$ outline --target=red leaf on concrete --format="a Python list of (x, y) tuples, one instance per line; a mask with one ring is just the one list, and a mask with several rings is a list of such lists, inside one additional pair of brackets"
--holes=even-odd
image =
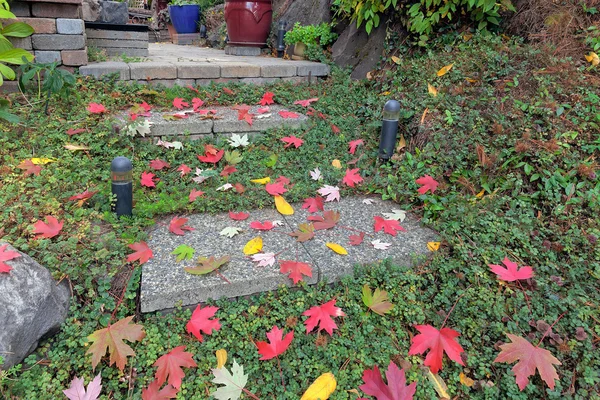
[(233, 107), (233, 109), (238, 111), (238, 120), (243, 120), (247, 122), (251, 127), (253, 123), (253, 114), (250, 113), (250, 107), (246, 105), (238, 105)]
[(260, 105), (264, 106), (272, 104), (274, 104), (273, 98), (274, 94), (271, 92), (265, 92), (263, 96), (259, 102)]
[(179, 110), (181, 110), (185, 107), (189, 107), (189, 103), (185, 102), (183, 98), (175, 98), (173, 101), (173, 106)]
[(161, 170), (165, 168), (169, 168), (171, 164), (163, 160), (158, 159), (154, 159), (149, 162), (149, 165), (152, 169), (157, 170)]
[(429, 352), (424, 361), (424, 365), (429, 366), (432, 373), (436, 374), (442, 367), (443, 352), (445, 351), (449, 358), (459, 364), (465, 366), (460, 355), (464, 351), (460, 344), (455, 340), (460, 334), (454, 330), (446, 327), (439, 330), (430, 325), (416, 325), (415, 328), (421, 333), (413, 337), (409, 351), (409, 355), (422, 354), (429, 350)]
[(106, 112), (106, 108), (101, 104), (92, 102), (88, 105), (87, 109), (90, 113), (99, 114)]
[(173, 399), (177, 397), (178, 390), (171, 385), (166, 385), (164, 388), (160, 389), (160, 385), (157, 380), (152, 381), (147, 388), (142, 389), (142, 400), (164, 400)]
[(138, 260), (142, 264), (146, 262), (153, 257), (153, 253), (151, 249), (150, 249), (145, 241), (141, 241), (139, 242), (128, 245), (129, 248), (135, 251), (134, 253), (130, 254), (127, 258), (127, 262), (132, 262)]
[(192, 189), (189, 195), (189, 202), (193, 202), (199, 197), (205, 194), (204, 193), (204, 192), (200, 190), (198, 190)]
[(374, 228), (375, 232), (379, 232), (383, 229), (385, 233), (393, 236), (397, 236), (397, 231), (406, 231), (399, 223), (397, 220), (391, 219), (384, 219), (378, 216), (374, 216), (375, 223)]
[(350, 244), (354, 246), (360, 245), (363, 242), (365, 234), (366, 233), (362, 232), (358, 235), (350, 235), (349, 238)]
[(506, 256), (502, 263), (507, 267), (505, 268), (499, 265), (489, 264), (490, 270), (497, 275), (498, 279), (509, 282), (519, 280), (525, 280), (533, 277), (533, 269), (529, 266), (524, 266), (519, 269), (516, 263), (512, 262)]
[(142, 171), (140, 182), (142, 186), (151, 187), (155, 187), (155, 183), (154, 178), (155, 180), (155, 177), (157, 182), (158, 180), (153, 173), (143, 172)]
[(284, 274), (289, 274), (288, 276), (292, 279), (294, 284), (296, 284), (302, 280), (302, 275), (312, 277), (312, 269), (309, 264), (301, 262), (296, 261), (284, 260), (279, 261), (280, 267), (280, 272)]
[(238, 171), (237, 170), (236, 167), (231, 165), (226, 165), (222, 171), (221, 170), (220, 176), (224, 177), (228, 177), (231, 174)]
[(184, 235), (184, 230), (191, 231), (195, 229), (186, 225), (185, 225), (189, 219), (185, 218), (180, 218), (176, 216), (171, 219), (169, 226), (169, 231), (177, 235)]
[(368, 369), (364, 370), (362, 378), (365, 383), (358, 388), (368, 395), (373, 396), (378, 400), (412, 400), (416, 390), (416, 381), (406, 386), (406, 378), (404, 369), (400, 370), (391, 360), (386, 372), (387, 386), (383, 381), (382, 376), (376, 364), (372, 370)]
[(363, 143), (365, 142), (361, 139), (357, 139), (349, 142), (349, 153), (353, 155), (354, 155), (356, 150), (357, 146), (365, 144)]
[(193, 354), (188, 352), (184, 352), (185, 346), (183, 345), (175, 348), (168, 353), (160, 357), (153, 365), (154, 366), (158, 367), (155, 376), (158, 385), (162, 385), (168, 379), (169, 384), (178, 389), (180, 388), (182, 379), (185, 375), (183, 371), (182, 367), (196, 367), (197, 365), (192, 358)]
[(179, 171), (182, 177), (191, 172), (192, 170), (185, 164), (181, 164), (177, 169), (177, 171)]
[(8, 261), (22, 256), (19, 253), (15, 251), (6, 251), (8, 244), (3, 244), (5, 245), (0, 246), (0, 273), (7, 273), (11, 271), (13, 267), (11, 267), (4, 262), (4, 261)]
[(199, 304), (194, 311), (190, 319), (186, 325), (187, 332), (192, 334), (201, 342), (203, 342), (203, 338), (202, 333), (209, 335), (211, 335), (213, 330), (216, 331), (220, 330), (221, 326), (218, 318), (211, 319), (220, 308), (212, 306), (207, 306), (202, 309)]
[(258, 341), (256, 344), (259, 353), (263, 356), (259, 360), (268, 360), (273, 358), (285, 352), (291, 343), (294, 336), (294, 332), (289, 332), (283, 339), (283, 330), (280, 330), (277, 326), (273, 326), (272, 330), (266, 334), (266, 335), (270, 343)]
[(230, 211), (229, 213), (229, 217), (234, 220), (240, 220), (238, 221), (245, 220), (249, 217), (249, 213), (241, 212), (235, 213)]
[(64, 221), (58, 221), (55, 217), (51, 216), (46, 216), (45, 218), (46, 222), (38, 221), (34, 224), (34, 228), (33, 233), (37, 235), (35, 239), (44, 238), (51, 238), (57, 236), (60, 232), (63, 226)]
[(319, 196), (316, 196), (312, 198), (308, 198), (304, 199), (304, 203), (302, 206), (303, 209), (308, 209), (308, 213), (313, 213), (324, 210), (324, 205), (323, 198)]
[(250, 225), (251, 228), (254, 229), (261, 230), (265, 230), (265, 231), (273, 229), (274, 227), (273, 223), (270, 221), (266, 221), (262, 223), (258, 221), (253, 221)]
[(300, 105), (304, 107), (308, 107), (312, 102), (315, 102), (319, 100), (318, 98), (309, 98), (311, 99), (302, 100), (298, 100), (293, 103), (294, 104)]
[(25, 176), (27, 176), (33, 174), (37, 176), (39, 176), (42, 169), (40, 165), (36, 165), (29, 159), (25, 160), (23, 160), (19, 165), (18, 163), (17, 168), (25, 170), (24, 171)]
[(310, 216), (307, 218), (309, 221), (313, 221), (314, 228), (317, 230), (321, 230), (330, 229), (334, 227), (338, 222), (340, 218), (340, 213), (332, 210), (324, 211), (323, 216)]
[(428, 175), (424, 175), (423, 177), (416, 179), (416, 183), (422, 185), (418, 190), (418, 193), (423, 194), (430, 190), (433, 194), (437, 187), (438, 187), (439, 183), (432, 178), (432, 177)]
[(279, 182), (275, 183), (267, 183), (265, 186), (265, 190), (270, 194), (274, 196), (278, 196), (283, 194), (283, 193), (287, 192), (287, 189), (285, 189), (283, 183)]
[(279, 140), (287, 144), (283, 147), (285, 148), (289, 148), (292, 144), (295, 148), (299, 148), (304, 142), (303, 140), (292, 135), (291, 136), (285, 137)]
[(287, 119), (297, 119), (299, 116), (299, 114), (285, 110), (282, 110), (278, 113), (282, 118)]
[(359, 183), (363, 181), (363, 178), (358, 174), (359, 168), (354, 168), (356, 169), (347, 169), (345, 175), (343, 179), (343, 183), (351, 187), (354, 187), (354, 185)]
[(343, 316), (347, 315), (340, 308), (335, 306), (336, 298), (320, 306), (315, 306), (306, 311), (301, 315), (310, 316), (304, 323), (309, 334), (318, 324), (319, 326), (318, 331), (324, 330), (332, 335), (334, 329), (337, 329), (337, 326), (331, 317), (339, 316)]
[(198, 112), (199, 108), (203, 106), (204, 102), (204, 101), (196, 97), (192, 99), (192, 103), (193, 109), (194, 112)]

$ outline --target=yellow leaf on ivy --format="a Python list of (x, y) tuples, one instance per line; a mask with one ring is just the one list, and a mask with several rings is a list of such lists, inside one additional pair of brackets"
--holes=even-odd
[(445, 399), (450, 399), (450, 396), (447, 391), (447, 387), (445, 383), (442, 379), (438, 374), (433, 374), (430, 369), (426, 369), (428, 370), (428, 377), (429, 379), (432, 383), (439, 397)]
[(427, 248), (431, 251), (433, 252), (439, 250), (441, 242), (428, 242), (427, 244)]
[(251, 182), (265, 185), (266, 184), (270, 182), (270, 177), (266, 177), (264, 178), (256, 179), (252, 179)]
[(474, 382), (474, 380), (468, 377), (463, 373), (461, 372), (459, 376), (460, 380), (461, 383), (466, 386), (471, 387), (473, 386)]
[(357, 389), (352, 389), (348, 390), (345, 390), (349, 393), (352, 393), (358, 395), (359, 395), (359, 393)]
[(598, 55), (594, 52), (590, 52), (589, 55), (585, 55), (586, 60), (592, 64), (594, 66), (598, 66), (600, 63), (600, 59)]
[(283, 215), (292, 215), (294, 214), (294, 210), (290, 204), (281, 196), (274, 196), (275, 202), (276, 207), (279, 213)]
[(328, 242), (327, 241), (326, 246), (336, 253), (342, 255), (347, 255), (348, 253), (346, 249), (340, 245), (335, 243)]
[(401, 61), (401, 59), (400, 58), (396, 56), (392, 56), (391, 59), (395, 64), (400, 65)]
[(225, 364), (227, 360), (227, 351), (224, 349), (220, 349), (216, 351), (217, 365), (217, 369), (218, 369), (222, 368)]
[(248, 241), (243, 250), (244, 254), (247, 255), (252, 255), (257, 253), (261, 251), (263, 246), (263, 242), (261, 237), (257, 237)]
[(474, 36), (471, 34), (465, 34), (463, 35), (463, 39), (466, 43), (467, 42)]
[(398, 152), (405, 148), (406, 146), (406, 141), (403, 135), (401, 135), (399, 141), (398, 140), (398, 144), (396, 147), (396, 151)]
[(485, 192), (485, 189), (483, 189), (478, 193), (477, 193), (475, 197), (479, 199), (480, 199), (484, 196)]
[(335, 158), (332, 162), (332, 166), (338, 169), (342, 168), (340, 160), (336, 159)]
[(330, 395), (335, 391), (337, 384), (335, 377), (331, 372), (323, 374), (319, 377), (313, 382), (306, 391), (301, 398), (301, 400), (325, 400), (329, 399)]
[(74, 151), (85, 150), (89, 150), (89, 147), (85, 146), (76, 145), (72, 144), (66, 144), (64, 147), (68, 150)]
[(442, 68), (437, 72), (437, 76), (439, 77), (443, 76), (450, 71), (453, 66), (453, 62), (452, 64), (447, 65)]
[(31, 158), (31, 162), (36, 165), (42, 165), (47, 164), (52, 162), (56, 162), (57, 161), (49, 158)]
[(438, 92), (436, 88), (430, 84), (428, 82), (428, 93), (434, 96), (435, 98), (438, 94)]

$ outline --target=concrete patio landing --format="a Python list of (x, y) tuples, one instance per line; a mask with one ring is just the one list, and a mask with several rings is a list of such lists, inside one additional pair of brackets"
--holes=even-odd
[[(368, 264), (391, 257), (397, 265), (412, 266), (417, 257), (426, 257), (432, 253), (427, 248), (427, 242), (437, 240), (436, 232), (421, 226), (415, 216), (409, 214), (401, 224), (408, 232), (400, 232), (394, 237), (381, 231), (374, 232), (374, 218), (399, 207), (395, 203), (375, 199), (373, 204), (363, 204), (364, 197), (343, 198), (340, 202), (325, 203), (325, 209), (339, 211), (341, 218), (334, 229), (316, 231), (315, 238), (302, 244), (287, 234), (298, 230), (298, 224), (306, 222), (309, 215), (321, 215), (322, 213), (310, 214), (298, 204), (294, 204), (295, 215), (284, 217), (273, 209), (257, 210), (236, 210), (249, 212), (250, 217), (243, 221), (232, 220), (228, 214), (214, 215), (197, 214), (190, 216), (187, 224), (195, 229), (181, 237), (168, 232), (169, 219), (157, 224), (148, 243), (154, 254), (153, 258), (143, 265), (141, 287), (141, 312), (149, 312), (174, 308), (179, 303), (185, 306), (197, 304), (211, 298), (232, 298), (276, 289), (281, 284), (292, 285), (292, 279), (280, 272), (279, 261), (288, 260), (308, 263), (312, 268), (312, 277), (303, 277), (309, 285), (323, 280), (333, 282), (353, 273), (354, 265)], [(263, 253), (275, 252), (277, 260), (273, 266), (259, 267), (242, 253), (246, 242), (258, 236), (263, 239)], [(194, 266), (198, 257), (221, 257), (229, 254), (231, 261), (218, 269), (221, 276), (214, 272), (204, 275), (191, 275), (184, 271), (184, 267)], [(173, 250), (183, 243), (195, 249), (194, 259), (177, 262)], [(261, 231), (250, 228), (250, 222), (281, 221), (282, 225), (268, 231)], [(347, 228), (366, 232), (363, 243), (357, 246), (350, 245), (348, 236), (359, 234)], [(324, 245), (328, 242), (340, 244), (348, 251), (348, 255), (338, 255)], [(225, 227), (235, 227), (243, 229), (239, 234), (231, 238), (219, 234)], [(375, 249), (371, 242), (377, 239), (392, 245), (386, 250)]]
[(284, 81), (313, 83), (320, 77), (325, 77), (329, 75), (330, 69), (328, 65), (314, 62), (285, 60), (268, 56), (238, 56), (226, 55), (224, 50), (191, 46), (176, 45), (169, 43), (149, 43), (149, 56), (143, 58), (138, 62), (111, 61), (95, 63), (80, 67), (79, 72), (83, 75), (89, 75), (97, 78), (114, 73), (118, 73), (121, 81), (133, 81), (152, 85), (161, 84), (167, 86), (207, 85), (211, 82), (236, 82), (262, 84)]

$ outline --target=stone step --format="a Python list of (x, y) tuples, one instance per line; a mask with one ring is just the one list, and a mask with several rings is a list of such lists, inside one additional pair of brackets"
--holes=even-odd
[[(342, 218), (334, 229), (317, 231), (313, 239), (304, 243), (299, 243), (287, 234), (297, 230), (298, 223), (305, 223), (310, 214), (298, 204), (293, 205), (296, 214), (284, 217), (273, 209), (249, 211), (250, 217), (243, 221), (231, 220), (227, 214), (212, 215), (198, 214), (188, 216), (188, 225), (195, 229), (181, 237), (168, 232), (169, 219), (156, 224), (148, 243), (155, 256), (142, 266), (141, 296), (141, 312), (173, 309), (177, 305), (190, 306), (210, 299), (238, 297), (276, 289), (281, 283), (292, 287), (292, 280), (280, 272), (279, 260), (288, 260), (306, 262), (312, 266), (312, 277), (304, 277), (307, 284), (314, 284), (320, 281), (334, 282), (353, 273), (354, 266), (369, 264), (390, 258), (398, 265), (409, 266), (414, 265), (418, 257), (427, 258), (431, 253), (427, 248), (427, 242), (438, 240), (436, 233), (430, 229), (421, 226), (415, 216), (409, 214), (401, 224), (407, 231), (398, 233), (396, 237), (380, 232), (374, 232), (374, 216), (399, 208), (396, 203), (375, 199), (370, 205), (363, 203), (365, 196), (342, 198), (340, 202), (325, 203), (325, 209), (339, 211)], [(197, 257), (221, 256), (231, 255), (231, 261), (219, 269), (220, 276), (214, 272), (204, 275), (190, 275), (183, 270), (184, 266), (193, 266)], [(258, 236), (263, 239), (263, 252), (277, 253), (275, 266), (258, 267), (242, 252), (246, 242)], [(194, 260), (176, 262), (176, 256), (171, 254), (175, 248), (184, 243), (196, 250)], [(283, 224), (270, 231), (257, 231), (249, 227), (252, 221), (268, 221), (280, 220)], [(242, 232), (232, 238), (218, 235), (221, 230), (229, 226), (242, 228)], [(366, 231), (364, 242), (358, 246), (349, 245), (349, 236), (359, 234), (355, 231)], [(324, 245), (328, 242), (340, 244), (348, 251), (348, 255), (338, 255)], [(370, 243), (377, 238), (392, 245), (386, 250), (377, 250)]]

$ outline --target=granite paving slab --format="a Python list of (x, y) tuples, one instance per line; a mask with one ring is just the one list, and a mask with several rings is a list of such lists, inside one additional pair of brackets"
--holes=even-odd
[[(338, 281), (344, 276), (353, 274), (354, 265), (364, 265), (390, 258), (398, 265), (407, 266), (412, 266), (419, 257), (424, 258), (432, 253), (427, 248), (427, 242), (438, 240), (436, 233), (430, 229), (422, 227), (416, 217), (408, 213), (405, 220), (400, 224), (407, 232), (397, 232), (396, 237), (382, 232), (374, 232), (374, 215), (383, 217), (382, 213), (391, 213), (393, 209), (400, 209), (398, 205), (390, 201), (384, 201), (377, 197), (358, 197), (342, 197), (340, 201), (328, 202), (324, 203), (325, 210), (334, 210), (340, 212), (340, 220), (334, 229), (316, 231), (315, 238), (302, 244), (312, 257), (321, 274), (321, 279), (330, 282)], [(295, 215), (285, 217), (286, 221), (294, 227), (301, 223), (306, 223), (309, 215), (322, 215), (322, 212), (316, 213), (310, 213), (299, 204), (294, 204)], [(335, 253), (325, 245), (329, 242), (339, 244), (347, 250), (348, 255), (340, 255)], [(366, 233), (362, 244), (355, 246), (350, 244), (350, 235), (358, 235), (360, 230)], [(382, 242), (392, 244), (387, 250), (375, 249), (371, 242), (378, 239)], [(363, 203), (364, 199), (370, 199), (374, 202), (370, 204)]]

